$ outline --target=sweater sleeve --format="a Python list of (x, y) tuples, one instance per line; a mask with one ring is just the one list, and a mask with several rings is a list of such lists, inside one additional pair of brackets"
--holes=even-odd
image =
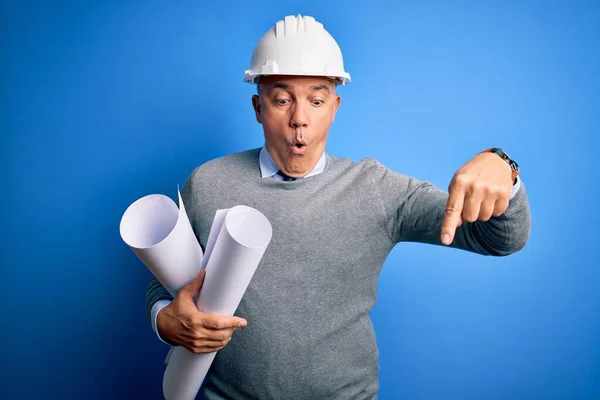
[[(147, 287), (145, 299), (146, 317), (149, 322), (152, 323), (152, 308), (157, 301), (164, 300), (173, 300), (173, 296), (168, 291), (165, 287), (157, 278), (153, 276)], [(183, 186), (180, 192), (184, 204), (191, 204), (193, 200), (193, 172)], [(191, 213), (194, 207), (186, 207), (186, 212), (191, 215), (187, 215), (191, 222), (195, 219)]]
[[(372, 170), (374, 183), (382, 205), (387, 230), (393, 243), (404, 242), (417, 242), (444, 246), (441, 242), (441, 231), (448, 193), (426, 181), (422, 181), (394, 172), (375, 161)], [(457, 230), (451, 247), (485, 255), (506, 256), (522, 249), (528, 240), (530, 232), (530, 210), (524, 181), (520, 180), (520, 186), (509, 202), (507, 210), (501, 215), (486, 221), (464, 222)]]
[(153, 276), (150, 282), (147, 287), (146, 292), (145, 306), (146, 308), (146, 317), (148, 322), (152, 323), (152, 308), (154, 304), (161, 300), (167, 300), (172, 301), (173, 297), (161, 283)]

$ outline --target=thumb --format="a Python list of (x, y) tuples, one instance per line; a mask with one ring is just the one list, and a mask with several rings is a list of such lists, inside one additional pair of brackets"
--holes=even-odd
[(182, 288), (178, 294), (178, 296), (183, 296), (187, 298), (193, 298), (199, 291), (203, 284), (205, 276), (205, 271), (204, 269), (199, 272), (199, 274), (195, 277), (187, 284)]

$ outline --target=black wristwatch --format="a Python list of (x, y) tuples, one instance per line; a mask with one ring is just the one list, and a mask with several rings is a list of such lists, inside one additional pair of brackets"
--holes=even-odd
[(516, 178), (519, 174), (520, 172), (519, 167), (516, 161), (515, 161), (505, 152), (500, 148), (493, 147), (495, 148), (490, 148), (483, 151), (484, 152), (490, 152), (494, 153), (498, 155), (502, 158), (508, 163), (512, 170), (512, 174), (511, 176), (513, 183), (514, 186), (517, 182)]

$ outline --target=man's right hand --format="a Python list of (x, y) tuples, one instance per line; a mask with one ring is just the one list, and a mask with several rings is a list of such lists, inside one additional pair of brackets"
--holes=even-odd
[(218, 351), (228, 344), (236, 328), (247, 326), (247, 321), (241, 318), (204, 313), (198, 310), (193, 297), (200, 289), (204, 281), (205, 271), (203, 270), (195, 278), (179, 291), (174, 300), (167, 306), (160, 310), (157, 316), (157, 327), (160, 337), (167, 342), (176, 345), (182, 346), (194, 353), (209, 353)]

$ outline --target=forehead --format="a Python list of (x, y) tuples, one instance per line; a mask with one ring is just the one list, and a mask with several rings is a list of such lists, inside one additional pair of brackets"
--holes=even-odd
[(315, 87), (324, 86), (332, 90), (335, 86), (335, 81), (327, 77), (295, 76), (281, 76), (273, 75), (269, 76), (261, 76), (258, 83), (268, 88), (286, 88), (292, 91), (298, 91), (309, 90)]

